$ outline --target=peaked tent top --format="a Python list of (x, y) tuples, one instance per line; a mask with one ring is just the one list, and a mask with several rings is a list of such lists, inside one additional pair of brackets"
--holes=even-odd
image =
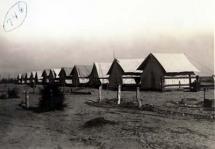
[[(70, 76), (71, 72), (73, 68), (74, 67), (63, 67), (62, 66), (61, 71), (64, 71), (66, 75), (66, 76)], [(61, 72), (60, 71), (60, 73), (61, 73)]]
[(105, 78), (109, 76), (107, 75), (109, 68), (110, 70), (111, 64), (112, 63), (103, 63), (95, 62), (94, 64), (97, 70), (99, 78)]
[[(112, 64), (115, 62), (116, 62), (120, 65), (124, 72), (125, 73), (134, 72), (136, 73), (141, 72), (143, 71), (137, 70), (137, 69), (140, 64), (144, 61), (144, 58), (141, 58), (137, 59), (114, 59), (114, 60)], [(110, 70), (109, 68), (108, 74), (110, 74), (110, 72), (111, 72), (113, 68), (111, 67), (114, 65), (111, 65)]]
[(40, 71), (36, 71), (36, 72), (38, 79), (41, 79), (42, 77), (42, 73), (44, 72)]
[(54, 77), (58, 78), (59, 76), (59, 74), (61, 70), (60, 68), (53, 68), (49, 71), (53, 72), (54, 76)]
[[(91, 65), (75, 65), (73, 69), (76, 69), (78, 73), (78, 77), (88, 77), (90, 74), (92, 70), (93, 66)], [(71, 74), (72, 76), (72, 71)]]
[[(185, 55), (184, 53), (151, 53), (149, 56), (151, 55), (155, 57), (167, 73), (184, 72), (199, 72), (199, 71), (188, 59)], [(138, 68), (139, 70), (143, 69), (144, 62)]]

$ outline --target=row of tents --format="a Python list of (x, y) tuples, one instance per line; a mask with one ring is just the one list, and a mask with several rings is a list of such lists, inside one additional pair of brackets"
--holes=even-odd
[(73, 87), (84, 86), (97, 87), (101, 85), (112, 87), (116, 87), (119, 85), (126, 86), (130, 87), (140, 85), (142, 89), (155, 90), (161, 90), (165, 88), (171, 88), (190, 87), (191, 83), (198, 79), (195, 73), (200, 71), (193, 65), (183, 53), (151, 53), (146, 57), (138, 59), (121, 59), (115, 58), (112, 62), (106, 63), (94, 62), (94, 65), (76, 65), (69, 67), (47, 69), (40, 71), (35, 71), (24, 73), (18, 74), (17, 79), (18, 84), (41, 84), (54, 83), (65, 86), (75, 86)]

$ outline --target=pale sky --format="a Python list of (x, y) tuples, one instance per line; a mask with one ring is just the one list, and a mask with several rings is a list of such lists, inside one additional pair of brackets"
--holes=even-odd
[(140, 58), (151, 52), (182, 52), (186, 54), (191, 61), (195, 65), (205, 73), (213, 73), (214, 64), (214, 4), (213, 0), (24, 0), (27, 4), (27, 16), (22, 25), (16, 29), (10, 32), (5, 32), (2, 26), (4, 22), (6, 14), (10, 7), (19, 0), (0, 0), (0, 7), (0, 72), (11, 72), (28, 71), (53, 67), (70, 66), (74, 64), (89, 64), (95, 61), (112, 61), (113, 57), (113, 50), (117, 58)]

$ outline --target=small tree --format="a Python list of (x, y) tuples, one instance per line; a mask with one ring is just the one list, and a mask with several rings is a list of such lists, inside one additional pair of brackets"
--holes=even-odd
[(39, 102), (39, 109), (42, 111), (48, 111), (57, 110), (61, 110), (63, 109), (65, 105), (64, 104), (64, 100), (65, 98), (63, 93), (58, 86), (57, 86), (53, 84), (47, 84), (49, 85), (45, 85), (41, 91), (41, 98)]

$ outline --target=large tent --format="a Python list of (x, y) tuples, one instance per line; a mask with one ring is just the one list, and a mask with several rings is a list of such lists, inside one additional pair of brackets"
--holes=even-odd
[(114, 59), (111, 65), (110, 69), (109, 69), (107, 74), (109, 75), (109, 86), (112, 87), (116, 87), (118, 85), (135, 85), (137, 83), (137, 79), (141, 73), (143, 71), (141, 70), (137, 70), (137, 68), (141, 63), (144, 59)]
[(93, 65), (92, 71), (89, 76), (89, 85), (95, 87), (96, 87), (102, 84), (103, 85), (105, 85), (109, 83), (108, 78), (108, 77), (107, 73), (110, 68), (111, 64), (112, 63), (101, 63), (95, 62)]
[(73, 67), (65, 67), (61, 68), (61, 69), (59, 73), (59, 79), (61, 84), (64, 85), (71, 85), (72, 83), (72, 79), (70, 75), (72, 71)]
[(141, 75), (141, 85), (143, 89), (160, 90), (161, 90), (166, 86), (183, 85), (190, 85), (192, 80), (193, 82), (194, 80), (195, 79), (191, 79), (191, 75), (194, 75), (196, 71), (197, 72), (199, 71), (188, 59), (183, 53), (152, 53), (148, 55), (148, 56), (142, 63), (138, 68), (138, 70), (143, 70), (143, 72)]
[(72, 81), (73, 86), (77, 87), (78, 86), (83, 86), (87, 85), (88, 81), (89, 83), (89, 78), (88, 78), (92, 70), (93, 66), (91, 65), (75, 65), (73, 68), (71, 73)]

